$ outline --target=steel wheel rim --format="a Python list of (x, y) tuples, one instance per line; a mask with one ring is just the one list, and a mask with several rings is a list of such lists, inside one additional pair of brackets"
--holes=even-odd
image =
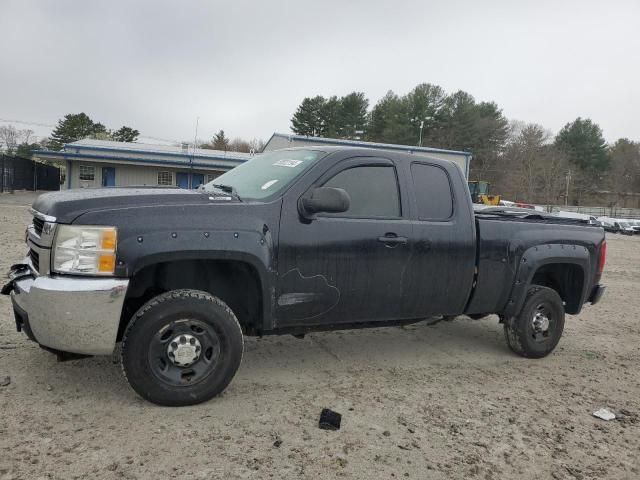
[[(177, 387), (186, 387), (195, 385), (205, 380), (216, 368), (221, 356), (221, 344), (220, 337), (213, 327), (202, 321), (195, 319), (180, 319), (169, 323), (159, 330), (152, 338), (149, 349), (148, 358), (150, 369), (157, 378), (166, 384)], [(199, 346), (196, 357), (192, 363), (187, 362), (179, 363), (176, 359), (177, 348), (170, 345), (179, 337), (191, 338), (195, 340), (193, 347)], [(169, 353), (174, 352), (173, 358)]]
[(529, 333), (536, 343), (546, 343), (552, 338), (555, 330), (556, 321), (551, 309), (546, 303), (540, 303), (534, 310), (533, 314), (529, 323), (528, 324)]

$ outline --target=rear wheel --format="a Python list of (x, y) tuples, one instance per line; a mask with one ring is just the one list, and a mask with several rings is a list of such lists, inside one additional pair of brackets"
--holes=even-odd
[(208, 400), (223, 391), (230, 382), (240, 365), (243, 349), (243, 338), (240, 326), (234, 314), (224, 302), (208, 293), (194, 290), (174, 290), (155, 297), (138, 310), (125, 331), (122, 343), (122, 364), (125, 375), (133, 389), (144, 398), (154, 403), (167, 406), (179, 406), (196, 404)]
[(565, 316), (563, 301), (555, 290), (540, 286), (533, 286), (529, 291), (522, 309), (518, 315), (505, 320), (504, 327), (505, 336), (508, 346), (516, 353), (522, 356), (532, 358), (541, 358), (552, 352), (558, 344), (563, 332)]

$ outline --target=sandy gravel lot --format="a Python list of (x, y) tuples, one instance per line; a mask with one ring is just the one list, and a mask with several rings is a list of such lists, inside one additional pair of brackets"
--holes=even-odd
[[(579, 317), (568, 317), (565, 334), (554, 354), (543, 360), (525, 360), (508, 351), (496, 317), (475, 322), (465, 317), (431, 327), (421, 324), (408, 327), (312, 334), (301, 341), (289, 336), (247, 340), (243, 365), (224, 395), (200, 406), (177, 409), (157, 407), (138, 398), (123, 379), (117, 356), (58, 363), (55, 358), (15, 331), (9, 299), (0, 297), (0, 381), (10, 375), (10, 385), (0, 387), (0, 478), (110, 479), (161, 478), (202, 479), (263, 478), (426, 478), (537, 479), (640, 478), (640, 354), (638, 350), (640, 335), (640, 238), (610, 236), (606, 274), (607, 294), (599, 306), (587, 307)], [(13, 197), (11, 206), (0, 197), (0, 273), (24, 256), (24, 229), (29, 220), (28, 209)], [(318, 415), (324, 406), (343, 413), (342, 430), (331, 432), (317, 429)], [(606, 406), (620, 416), (609, 423), (592, 417), (591, 412)]]

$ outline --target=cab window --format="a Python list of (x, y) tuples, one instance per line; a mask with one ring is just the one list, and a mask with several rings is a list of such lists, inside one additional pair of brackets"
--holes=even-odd
[(338, 173), (324, 184), (324, 186), (344, 189), (349, 194), (351, 201), (349, 211), (330, 216), (371, 218), (372, 217), (391, 218), (396, 218), (401, 216), (400, 200), (397, 177), (395, 167), (387, 165), (364, 165), (348, 168)]
[(417, 206), (417, 212), (419, 220), (431, 220), (440, 221), (449, 219), (453, 214), (453, 198), (449, 178), (445, 170), (440, 167), (434, 165), (418, 163), (412, 163), (411, 169)]

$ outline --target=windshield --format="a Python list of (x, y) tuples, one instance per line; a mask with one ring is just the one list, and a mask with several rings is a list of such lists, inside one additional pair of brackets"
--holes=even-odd
[(301, 173), (305, 171), (319, 159), (326, 155), (326, 152), (314, 150), (280, 150), (259, 155), (218, 177), (204, 185), (204, 191), (215, 191), (218, 185), (233, 188), (235, 193), (243, 200), (250, 199), (264, 199), (279, 192), (293, 182)]

